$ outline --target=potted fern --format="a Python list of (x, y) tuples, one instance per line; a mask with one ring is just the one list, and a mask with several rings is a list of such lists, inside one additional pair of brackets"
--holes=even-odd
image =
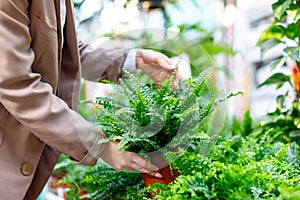
[[(168, 152), (183, 149), (190, 143), (191, 139), (199, 136), (199, 125), (205, 118), (211, 114), (215, 105), (222, 101), (212, 97), (209, 93), (207, 85), (207, 81), (214, 70), (211, 68), (204, 71), (195, 78), (190, 78), (180, 83), (179, 89), (172, 89), (173, 74), (167, 81), (160, 84), (159, 89), (155, 84), (147, 83), (138, 80), (136, 76), (127, 73), (127, 79), (120, 79), (120, 84), (114, 86), (115, 90), (110, 96), (97, 98), (96, 103), (96, 122), (99, 126), (108, 136), (105, 140), (99, 142), (103, 142), (108, 140), (119, 141), (119, 149), (139, 153), (145, 157), (149, 157), (152, 162), (162, 169), (160, 170), (164, 177), (163, 179), (158, 179), (142, 174), (144, 180), (146, 185), (152, 184), (158, 182), (165, 184), (172, 182), (180, 173), (170, 170), (170, 167), (164, 156)], [(151, 182), (146, 182), (149, 177)]]

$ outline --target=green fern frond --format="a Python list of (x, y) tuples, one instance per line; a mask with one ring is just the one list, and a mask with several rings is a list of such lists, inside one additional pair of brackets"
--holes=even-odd
[[(103, 98), (99, 98), (97, 103), (103, 105), (99, 109), (97, 116), (98, 123), (108, 135), (109, 139), (115, 140), (116, 138), (120, 139), (120, 147), (124, 150), (128, 150), (141, 153), (145, 153), (155, 151), (168, 145), (177, 145), (181, 142), (187, 142), (186, 138), (191, 138), (196, 135), (199, 127), (199, 123), (205, 118), (210, 115), (214, 108), (219, 102), (207, 94), (207, 86), (206, 81), (212, 75), (216, 68), (210, 68), (200, 73), (198, 77), (189, 79), (180, 83), (180, 89), (172, 89), (172, 85), (174, 77), (175, 69), (169, 79), (161, 83), (159, 87), (154, 84), (146, 84), (140, 81), (132, 74), (126, 73), (127, 79), (120, 79), (120, 87), (115, 88), (117, 93), (122, 95), (121, 97), (122, 101), (115, 99)], [(182, 133), (188, 133), (188, 136)]]

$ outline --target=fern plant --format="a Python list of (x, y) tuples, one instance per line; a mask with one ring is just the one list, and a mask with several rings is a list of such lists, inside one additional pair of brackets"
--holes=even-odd
[(178, 147), (185, 147), (191, 140), (199, 135), (199, 128), (201, 123), (207, 121), (206, 119), (211, 113), (216, 105), (226, 99), (219, 99), (215, 96), (209, 94), (207, 85), (207, 81), (215, 69), (211, 68), (202, 72), (199, 76), (183, 81), (178, 89), (172, 89), (173, 74), (167, 81), (161, 83), (159, 87), (154, 84), (140, 82), (134, 75), (127, 73), (127, 79), (120, 79), (120, 84), (115, 86), (115, 94), (120, 98), (114, 98), (117, 96), (107, 97), (99, 97), (96, 101), (97, 114), (96, 121), (99, 126), (108, 136), (105, 140), (119, 141), (120, 149), (144, 154), (160, 150), (165, 151)]
[(246, 111), (243, 122), (238, 122), (240, 127), (244, 127), (232, 137), (228, 138), (220, 138), (207, 155), (201, 156), (201, 145), (196, 141), (190, 141), (197, 147), (190, 151), (181, 152), (179, 158), (172, 163), (173, 168), (178, 170), (181, 174), (173, 184), (166, 185), (160, 184), (153, 184), (146, 189), (149, 191), (155, 191), (155, 199), (159, 200), (174, 199), (218, 199), (222, 200), (227, 199), (270, 199), (274, 200), (285, 199), (300, 199), (299, 185), (300, 181), (300, 176), (299, 172), (300, 166), (300, 155), (298, 150), (299, 146), (295, 142), (288, 144), (274, 141), (272, 136), (267, 134), (260, 136), (260, 130), (252, 129), (250, 113)]

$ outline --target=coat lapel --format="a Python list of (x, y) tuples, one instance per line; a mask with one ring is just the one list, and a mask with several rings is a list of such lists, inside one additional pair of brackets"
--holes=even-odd
[(55, 0), (56, 15), (57, 25), (58, 42), (58, 65), (59, 69), (58, 70), (58, 74), (60, 74), (61, 67), (62, 55), (62, 41), (63, 31), (62, 33), (63, 28), (61, 26), (62, 22), (61, 24), (60, 9), (60, 0)]
[(65, 25), (63, 29), (64, 37), (64, 42), (62, 56), (60, 76), (60, 82), (63, 82), (63, 84), (59, 84), (58, 92), (58, 96), (62, 99), (68, 104), (70, 108), (77, 109), (79, 97), (81, 71), (80, 73), (80, 59), (79, 55), (77, 38), (76, 34), (74, 18), (73, 11), (73, 5), (72, 0), (66, 0), (66, 20)]

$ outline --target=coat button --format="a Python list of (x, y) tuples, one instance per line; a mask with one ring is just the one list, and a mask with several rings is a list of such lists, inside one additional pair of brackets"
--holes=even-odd
[(30, 163), (26, 162), (22, 164), (21, 171), (24, 176), (30, 176), (28, 175), (32, 174), (33, 170), (33, 167)]

